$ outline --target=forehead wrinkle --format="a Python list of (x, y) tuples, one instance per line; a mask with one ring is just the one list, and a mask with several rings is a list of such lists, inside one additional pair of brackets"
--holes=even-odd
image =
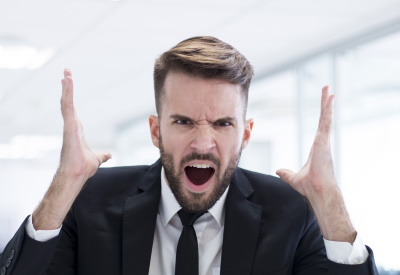
[[(234, 117), (240, 121), (239, 115), (243, 116), (243, 110), (238, 110), (243, 108), (242, 96), (240, 88), (236, 85), (219, 80), (213, 79), (205, 79), (186, 75), (182, 73), (172, 73), (167, 76), (164, 88), (165, 92), (165, 105), (172, 107), (171, 111), (175, 113), (186, 114), (190, 114), (191, 121), (201, 122), (203, 119), (210, 123), (223, 117)], [(239, 95), (239, 99), (237, 96), (231, 96), (231, 94)], [(176, 98), (180, 99), (176, 102)]]

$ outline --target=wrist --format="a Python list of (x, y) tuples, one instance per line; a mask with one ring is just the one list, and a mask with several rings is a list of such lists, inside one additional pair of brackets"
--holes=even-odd
[(71, 184), (72, 184), (77, 187), (82, 187), (86, 181), (91, 177), (85, 173), (83, 169), (77, 169), (65, 168), (64, 166), (60, 165), (57, 170), (55, 176), (54, 174), (53, 183), (55, 182), (63, 184), (65, 183), (70, 185)]
[(336, 186), (317, 196), (312, 197), (312, 200), (308, 199), (317, 219), (321, 232), (325, 239), (333, 241), (353, 243), (356, 237), (356, 232), (352, 224), (341, 193), (338, 187)]
[(72, 175), (62, 169), (59, 169), (54, 177), (53, 181), (40, 204), (34, 212), (32, 216), (33, 225), (36, 230), (49, 230), (59, 228), (62, 224), (67, 214), (86, 181), (88, 177), (82, 176)]
[(32, 224), (34, 228), (34, 230), (38, 231), (39, 230), (53, 230), (59, 228), (62, 224), (66, 214), (66, 212), (64, 216), (63, 211), (62, 212), (55, 208), (53, 208), (52, 204), (47, 201), (44, 198), (37, 208), (32, 214)]

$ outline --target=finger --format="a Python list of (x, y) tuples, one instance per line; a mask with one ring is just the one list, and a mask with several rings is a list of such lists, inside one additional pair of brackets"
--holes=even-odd
[(295, 174), (294, 172), (288, 169), (278, 169), (276, 172), (277, 175), (284, 181), (289, 184), (293, 183), (292, 182), (292, 180)]
[(61, 108), (64, 119), (67, 119), (74, 116), (74, 112), (73, 95), (73, 85), (72, 74), (70, 70), (66, 69), (64, 71), (64, 77), (61, 81), (62, 85)]
[(323, 113), (319, 129), (319, 131), (322, 135), (324, 137), (328, 139), (330, 138), (330, 135), (333, 117), (333, 104), (335, 96), (333, 95), (329, 95), (327, 99), (326, 104), (324, 108), (324, 113)]
[(66, 68), (64, 70), (64, 77), (71, 76), (72, 78), (72, 73), (70, 69)]
[(111, 153), (106, 151), (101, 151), (103, 152), (98, 152), (96, 155), (97, 159), (98, 159), (100, 164), (101, 164), (107, 161), (112, 158), (112, 154)]
[(322, 88), (321, 100), (320, 109), (319, 126), (320, 126), (324, 112), (324, 111), (326, 104), (328, 98), (329, 92), (330, 87), (327, 85)]

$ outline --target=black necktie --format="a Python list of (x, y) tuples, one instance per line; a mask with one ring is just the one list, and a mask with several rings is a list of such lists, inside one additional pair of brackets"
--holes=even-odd
[(199, 273), (198, 247), (197, 236), (193, 226), (194, 223), (198, 218), (204, 214), (204, 212), (196, 213), (191, 213), (184, 211), (182, 208), (178, 213), (182, 223), (183, 227), (181, 235), (178, 242), (177, 249), (176, 258), (175, 275), (198, 275)]

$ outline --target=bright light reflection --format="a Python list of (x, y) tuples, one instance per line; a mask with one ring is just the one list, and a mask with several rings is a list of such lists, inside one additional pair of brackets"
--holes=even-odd
[(62, 136), (49, 136), (31, 135), (33, 136), (25, 135), (19, 135), (12, 138), (10, 142), (5, 144), (0, 144), (0, 159), (36, 159), (45, 157), (46, 153), (50, 151), (60, 149), (62, 142)]
[(38, 49), (29, 46), (21, 45), (0, 45), (0, 69), (8, 69), (15, 70), (22, 69), (35, 70), (41, 68), (54, 54), (54, 50), (50, 48)]

